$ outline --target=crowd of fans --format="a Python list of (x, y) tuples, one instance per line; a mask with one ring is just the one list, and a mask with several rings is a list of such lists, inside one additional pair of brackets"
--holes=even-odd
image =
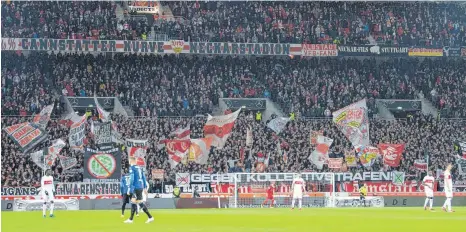
[[(252, 112), (244, 112), (239, 115), (232, 133), (223, 149), (211, 149), (207, 166), (189, 162), (185, 164), (180, 163), (175, 169), (171, 169), (168, 160), (168, 155), (164, 147), (160, 147), (158, 141), (166, 138), (178, 127), (191, 126), (191, 138), (198, 138), (203, 137), (203, 127), (206, 117), (161, 117), (157, 118), (145, 117), (124, 118), (120, 116), (114, 116), (119, 131), (123, 137), (141, 139), (149, 139), (150, 143), (147, 152), (147, 170), (154, 168), (166, 170), (166, 183), (172, 183), (176, 172), (218, 173), (237, 172), (255, 172), (260, 170), (256, 167), (257, 155), (261, 153), (270, 158), (265, 171), (272, 172), (317, 171), (316, 167), (309, 159), (309, 155), (316, 147), (310, 144), (309, 134), (311, 130), (322, 130), (324, 135), (335, 139), (328, 156), (332, 158), (343, 157), (344, 152), (353, 149), (350, 143), (330, 119), (297, 119), (289, 123), (278, 139), (266, 125), (266, 121), (259, 122), (254, 119)], [(420, 114), (408, 120), (401, 119), (389, 121), (376, 119), (370, 120), (370, 130), (371, 144), (376, 145), (380, 143), (405, 143), (406, 147), (401, 164), (398, 168), (389, 168), (383, 166), (380, 158), (369, 168), (358, 167), (350, 168), (349, 171), (371, 170), (375, 171), (388, 170), (404, 170), (412, 179), (420, 178), (421, 171), (417, 170), (413, 165), (414, 160), (424, 158), (424, 151), (428, 151), (431, 157), (429, 166), (434, 172), (439, 168), (445, 168), (447, 163), (455, 163), (457, 152), (453, 150), (453, 141), (466, 141), (466, 120), (438, 119)], [(16, 145), (6, 136), (2, 136), (2, 170), (2, 184), (10, 186), (33, 186), (39, 184), (41, 173), (40, 168), (34, 164), (28, 156), (21, 154)], [(68, 145), (62, 150), (61, 155), (77, 157), (79, 163), (70, 170), (64, 171), (57, 161), (53, 167), (55, 178), (59, 181), (82, 181), (83, 159), (83, 153), (74, 151), (70, 152)], [(51, 140), (61, 138), (67, 141), (69, 129), (57, 120), (52, 120), (47, 128)], [(20, 122), (30, 120), (26, 117), (2, 117), (2, 128)], [(253, 135), (253, 144), (249, 149), (246, 145), (246, 132), (248, 127), (252, 127)], [(128, 170), (127, 154), (123, 151), (122, 160), (123, 173)], [(158, 186), (154, 191), (162, 191), (155, 180), (151, 180), (152, 186)], [(323, 171), (331, 172), (341, 170), (330, 170), (325, 165)], [(241, 152), (244, 152), (244, 160), (241, 160)], [(95, 116), (88, 120), (98, 120)], [(455, 176), (459, 177), (455, 166)], [(287, 154), (287, 159), (284, 159), (283, 153)], [(147, 171), (150, 180), (151, 172)], [(277, 144), (281, 145), (279, 150)]]
[(258, 57), (254, 58), (238, 57), (177, 56), (133, 55), (116, 54), (113, 56), (71, 55), (36, 53), (25, 56), (10, 52), (4, 52), (2, 58), (2, 111), (4, 115), (32, 115), (55, 99), (56, 95), (91, 97), (95, 95), (102, 97), (118, 97), (123, 105), (131, 106), (137, 116), (192, 116), (212, 113), (220, 98), (269, 98), (280, 105), (284, 113), (294, 112), (303, 117), (319, 117), (330, 116), (330, 113), (362, 98), (367, 98), (371, 114), (377, 113), (374, 99), (413, 99), (426, 98), (432, 101), (437, 108), (442, 110), (442, 117), (466, 118), (466, 81), (464, 77), (466, 63), (464, 59), (432, 59), (403, 58), (380, 61), (373, 59), (364, 60), (349, 58), (315, 58), (279, 59), (272, 57)]
[(176, 20), (164, 17), (150, 25), (129, 17), (118, 19), (115, 13), (116, 2), (28, 2), (6, 1), (2, 3), (2, 37), (88, 38), (93, 39), (145, 39), (152, 26), (156, 33), (167, 34), (169, 38), (190, 41), (255, 42), (284, 43), (331, 43), (353, 45), (369, 44), (371, 38), (378, 42), (393, 45), (426, 46), (466, 46), (466, 9), (464, 5), (452, 2), (444, 3), (421, 2), (417, 3), (407, 2), (293, 2), (270, 2), (266, 1), (254, 2), (220, 2), (210, 1), (166, 2), (161, 4), (170, 8)]
[[(2, 128), (32, 119), (28, 116), (37, 113), (47, 105), (55, 103), (57, 118), (62, 110), (58, 100), (61, 95), (87, 97), (118, 97), (123, 105), (130, 106), (138, 117), (125, 118), (113, 115), (124, 138), (149, 139), (147, 169), (162, 168), (167, 172), (166, 181), (173, 181), (175, 172), (223, 173), (233, 171), (255, 172), (257, 153), (271, 157), (265, 171), (271, 172), (316, 171), (315, 167), (308, 158), (314, 147), (309, 144), (309, 130), (323, 130), (325, 135), (334, 139), (329, 157), (341, 157), (344, 151), (351, 150), (350, 143), (328, 118), (332, 111), (367, 97), (370, 115), (377, 113), (375, 99), (429, 99), (441, 112), (441, 118), (418, 114), (411, 118), (388, 121), (377, 119), (370, 119), (371, 144), (386, 143), (406, 143), (406, 149), (399, 169), (418, 178), (420, 172), (413, 167), (414, 160), (422, 157), (427, 149), (431, 155), (430, 169), (444, 168), (447, 163), (454, 163), (453, 141), (466, 141), (466, 121), (445, 118), (466, 118), (466, 63), (465, 59), (443, 58), (434, 59), (398, 58), (387, 60), (344, 58), (323, 58), (199, 56), (105, 54), (59, 54), (39, 52), (25, 54), (2, 51), (1, 83), (2, 97)], [(434, 46), (465, 46), (466, 11), (464, 6), (453, 3), (360, 3), (324, 2), (167, 2), (174, 15), (184, 19), (159, 21), (152, 25), (129, 18), (121, 20), (116, 17), (116, 5), (112, 2), (28, 2), (6, 1), (2, 3), (2, 37), (118, 39), (138, 39), (154, 26), (156, 32), (166, 33), (171, 38), (200, 41), (307, 43), (367, 44), (371, 38), (388, 44)], [(241, 114), (225, 147), (211, 150), (208, 165), (201, 165), (190, 162), (171, 169), (167, 162), (168, 156), (164, 149), (158, 146), (158, 141), (167, 136), (178, 127), (190, 125), (192, 138), (202, 138), (206, 112), (211, 114), (219, 103), (219, 98), (268, 98), (280, 105), (285, 114), (295, 112), (297, 116), (277, 138), (266, 126), (266, 122), (255, 121), (253, 111)], [(2, 135), (2, 166), (1, 181), (4, 186), (38, 186), (42, 171), (6, 136)], [(78, 166), (64, 172), (58, 161), (53, 167), (55, 179), (63, 182), (82, 181), (83, 153), (70, 150), (67, 145), (61, 155), (78, 158)], [(69, 128), (54, 119), (48, 124), (49, 141), (59, 138), (67, 140)], [(251, 148), (246, 147), (245, 140), (247, 127), (252, 127), (254, 142)], [(370, 170), (386, 170), (378, 159)], [(122, 163), (125, 172), (129, 166), (124, 152)], [(246, 155), (244, 160), (238, 160), (242, 152)], [(47, 141), (35, 149), (47, 146)], [(349, 171), (363, 170), (359, 166)], [(160, 185), (151, 180), (152, 187)], [(287, 153), (287, 162), (283, 157), (283, 152)], [(154, 191), (161, 191), (157, 186)]]

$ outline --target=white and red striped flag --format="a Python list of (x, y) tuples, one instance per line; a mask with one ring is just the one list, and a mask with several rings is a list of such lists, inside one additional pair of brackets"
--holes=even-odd
[(190, 129), (190, 125), (189, 125), (184, 128), (178, 128), (170, 134), (170, 136), (174, 136), (176, 139), (183, 140), (190, 139), (191, 130)]
[(219, 116), (214, 116), (208, 115), (208, 119), (204, 127), (204, 132), (205, 138), (213, 138), (212, 146), (216, 147), (221, 148), (225, 145), (226, 141), (231, 133), (234, 126), (236, 120), (241, 110), (240, 109), (230, 114)]
[(175, 168), (189, 152), (190, 144), (190, 140), (165, 140), (166, 149), (169, 157), (169, 162), (171, 166), (171, 168)]

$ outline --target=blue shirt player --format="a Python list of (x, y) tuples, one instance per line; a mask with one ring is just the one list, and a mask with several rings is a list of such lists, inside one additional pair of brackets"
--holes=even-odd
[(130, 181), (130, 177), (129, 173), (125, 175), (122, 175), (120, 186), (120, 192), (123, 200), (122, 205), (122, 209), (121, 207), (122, 212), (121, 217), (124, 217), (124, 213), (126, 206), (126, 204), (129, 204), (131, 196), (127, 194), (129, 187)]
[(130, 157), (129, 160), (130, 165), (129, 174), (130, 178), (129, 179), (129, 187), (127, 190), (126, 194), (131, 197), (131, 201), (132, 205), (131, 210), (131, 214), (130, 218), (123, 222), (126, 223), (133, 223), (134, 214), (136, 213), (137, 209), (137, 205), (139, 205), (141, 209), (145, 212), (148, 217), (147, 223), (154, 221), (146, 206), (143, 202), (143, 192), (146, 187), (146, 179), (143, 173), (142, 168), (136, 165), (136, 157)]

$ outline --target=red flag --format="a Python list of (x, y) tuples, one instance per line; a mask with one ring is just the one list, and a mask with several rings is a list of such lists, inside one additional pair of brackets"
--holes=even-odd
[(388, 165), (392, 167), (397, 167), (399, 166), (403, 151), (404, 151), (404, 144), (385, 144), (383, 143), (378, 145), (379, 150), (383, 157), (384, 163), (384, 164)]

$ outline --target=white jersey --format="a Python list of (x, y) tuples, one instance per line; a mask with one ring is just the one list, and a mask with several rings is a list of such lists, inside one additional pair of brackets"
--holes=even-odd
[(447, 192), (452, 192), (453, 190), (452, 181), (452, 177), (450, 172), (449, 171), (445, 171), (444, 174), (444, 191)]
[(54, 199), (54, 194), (55, 188), (53, 182), (53, 177), (51, 176), (43, 176), (41, 179), (41, 192), (42, 198), (46, 201), (53, 201)]
[(426, 194), (427, 197), (433, 197), (433, 191), (435, 179), (433, 176), (426, 175), (422, 181), (425, 186), (424, 185), (424, 190)]
[(304, 191), (305, 186), (305, 182), (300, 176), (299, 178), (295, 178), (293, 181), (292, 187), (293, 193), (293, 198), (302, 198)]

